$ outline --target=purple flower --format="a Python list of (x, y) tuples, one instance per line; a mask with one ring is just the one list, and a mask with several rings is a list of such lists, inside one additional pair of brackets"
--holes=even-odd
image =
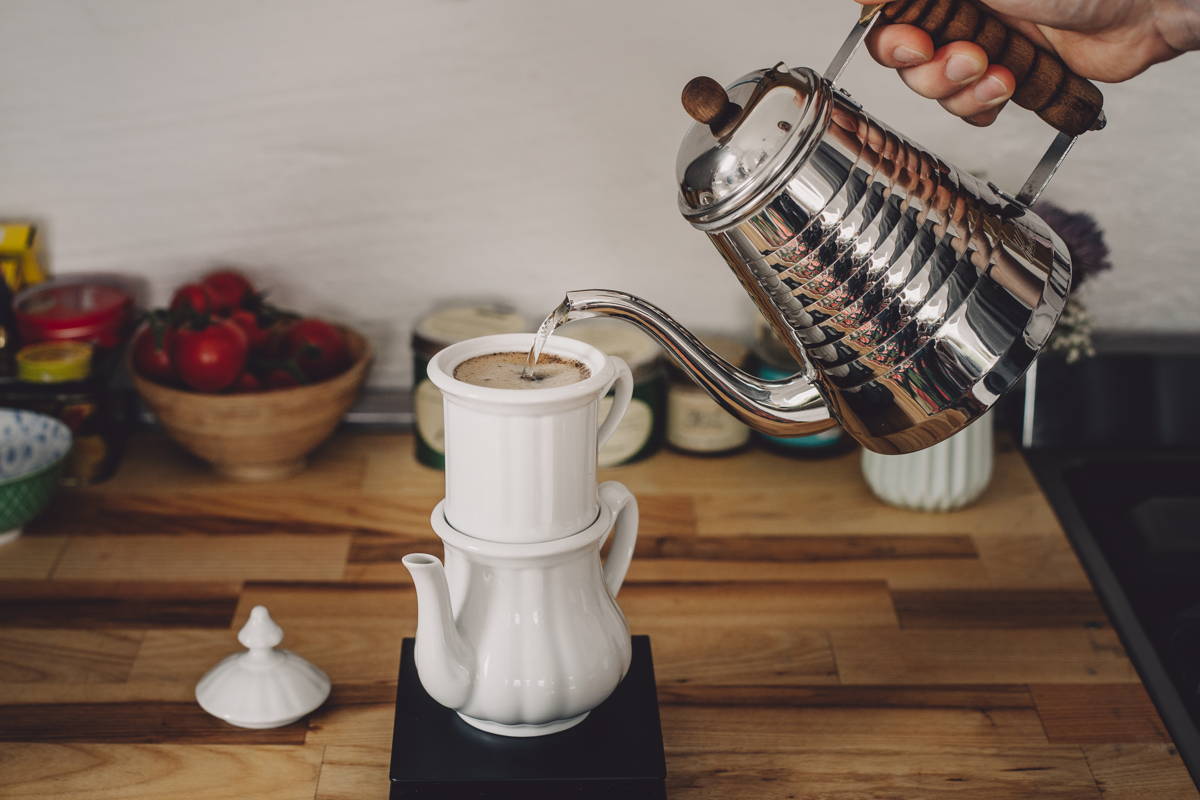
[(1073, 289), (1076, 289), (1092, 276), (1111, 269), (1112, 265), (1109, 259), (1110, 251), (1105, 242), (1103, 232), (1092, 215), (1085, 212), (1069, 212), (1050, 202), (1040, 200), (1032, 209), (1062, 238), (1072, 258)]

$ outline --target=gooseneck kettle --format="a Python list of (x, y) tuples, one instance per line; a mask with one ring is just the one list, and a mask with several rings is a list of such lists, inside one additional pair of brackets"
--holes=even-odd
[[(1071, 284), (1071, 257), (1060, 238), (1029, 208), (1079, 133), (1104, 126), (1099, 90), (970, 0), (894, 0), (883, 6), (868, 7), (825, 74), (780, 64), (746, 74), (724, 87), (710, 78), (696, 78), (683, 89), (683, 105), (694, 121), (681, 143), (677, 161), (679, 211), (692, 226), (707, 235), (803, 370), (783, 381), (764, 381), (726, 364), (660, 309), (634, 296), (609, 290), (572, 291), (547, 320), (547, 330), (568, 319), (604, 315), (626, 319), (654, 336), (686, 371), (722, 405), (755, 429), (774, 435), (806, 435), (838, 424), (866, 447), (880, 453), (908, 453), (940, 442), (978, 418), (1015, 384), (1046, 343), (1063, 309)], [(1060, 132), (1016, 198), (961, 170), (876, 120), (834, 82), (848, 58), (880, 16), (925, 28), (938, 46), (959, 38), (976, 41), (1018, 78), (1014, 102), (1033, 110)]]

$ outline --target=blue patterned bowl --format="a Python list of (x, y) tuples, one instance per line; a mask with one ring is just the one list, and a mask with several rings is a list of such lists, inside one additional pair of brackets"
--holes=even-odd
[(18, 536), (22, 526), (32, 519), (43, 509), (55, 490), (65, 459), (71, 448), (73, 437), (67, 426), (56, 418), (28, 411), (0, 408), (0, 544)]

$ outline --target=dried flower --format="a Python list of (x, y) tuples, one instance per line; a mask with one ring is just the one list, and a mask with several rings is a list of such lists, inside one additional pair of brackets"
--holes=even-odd
[(1061, 354), (1069, 365), (1084, 358), (1094, 356), (1095, 352), (1092, 341), (1092, 324), (1086, 308), (1076, 299), (1069, 298), (1059, 321), (1051, 336), (1046, 348), (1047, 352)]
[(1104, 239), (1104, 234), (1094, 217), (1086, 212), (1069, 212), (1048, 201), (1039, 201), (1032, 209), (1062, 238), (1072, 258), (1072, 286), (1075, 291), (1092, 276), (1111, 269), (1112, 265), (1109, 259), (1110, 251)]
[(1086, 212), (1069, 212), (1050, 202), (1042, 201), (1034, 205), (1034, 210), (1061, 238), (1067, 247), (1072, 261), (1072, 296), (1068, 299), (1062, 315), (1047, 345), (1046, 351), (1061, 354), (1069, 364), (1095, 355), (1092, 339), (1092, 322), (1085, 307), (1077, 298), (1077, 290), (1088, 278), (1113, 268), (1109, 258), (1110, 252), (1101, 229), (1094, 217)]

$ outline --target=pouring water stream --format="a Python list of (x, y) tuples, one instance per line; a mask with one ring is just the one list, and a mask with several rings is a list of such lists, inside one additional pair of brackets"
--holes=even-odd
[(571, 309), (569, 301), (565, 301), (551, 311), (539, 326), (525, 364), (521, 374), (523, 380), (537, 380), (534, 370), (549, 338), (557, 328), (568, 321)]

